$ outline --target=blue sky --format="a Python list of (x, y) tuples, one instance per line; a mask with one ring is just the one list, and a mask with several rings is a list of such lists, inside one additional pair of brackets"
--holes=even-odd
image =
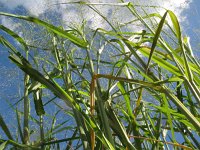
[[(54, 23), (62, 24), (66, 29), (68, 25), (72, 25), (72, 23), (81, 23), (83, 17), (90, 22), (89, 27), (95, 29), (101, 27), (106, 29), (109, 28), (107, 23), (98, 15), (92, 11), (85, 8), (82, 8), (80, 13), (78, 5), (60, 5), (57, 3), (71, 2), (67, 0), (9, 0), (0, 0), (0, 11), (24, 15), (29, 14), (36, 17), (52, 19), (51, 17), (58, 17), (53, 19)], [(200, 17), (200, 1), (198, 0), (148, 0), (131, 0), (132, 3), (139, 4), (158, 5), (174, 11), (178, 17), (185, 35), (190, 36), (190, 41), (196, 57), (200, 56)], [(19, 95), (23, 82), (22, 83), (21, 73), (9, 60), (7, 51), (0, 45), (0, 102), (1, 106), (0, 113), (8, 117), (10, 110), (6, 100), (12, 103), (18, 99)], [(123, 22), (130, 20), (132, 16), (126, 15), (126, 18), (120, 14), (126, 14), (125, 10), (121, 9), (117, 11), (112, 7), (108, 6), (98, 6), (102, 13), (113, 18), (113, 20)], [(18, 21), (16, 24), (15, 20), (5, 17), (0, 16), (0, 23), (14, 31), (18, 33), (19, 35), (24, 36), (23, 32), (20, 30), (22, 26)], [(98, 2), (117, 3), (117, 0), (90, 0), (90, 2)], [(163, 15), (164, 11), (160, 9), (155, 10)], [(6, 36), (3, 32), (0, 32), (0, 35)], [(136, 30), (141, 30), (138, 26)], [(18, 44), (16, 43), (13, 41), (14, 44)]]
[[(67, 28), (67, 25), (72, 25), (72, 22), (79, 23), (81, 22), (83, 18), (90, 22), (89, 26), (94, 29), (100, 27), (108, 29), (108, 24), (98, 15), (91, 10), (89, 10), (86, 8), (82, 8), (80, 13), (78, 5), (59, 5), (59, 3), (70, 2), (70, 0), (15, 0), (17, 1), (9, 0), (0, 0), (0, 11), (24, 15), (29, 14), (37, 17), (50, 19), (54, 18), (54, 23), (62, 24), (63, 26)], [(199, 55), (200, 52), (198, 50), (200, 47), (200, 35), (199, 37), (200, 29), (200, 10), (198, 6), (200, 6), (200, 0), (152, 0), (147, 2), (146, 0), (131, 0), (135, 4), (158, 5), (174, 11), (178, 18), (181, 23), (184, 34), (190, 37), (190, 41), (195, 54)], [(18, 89), (14, 83), (16, 81), (15, 77), (20, 72), (8, 61), (8, 53), (3, 49), (5, 48), (0, 47), (0, 57), (1, 55), (0, 64), (0, 69), (4, 71), (0, 73), (0, 102), (5, 101), (4, 98), (11, 94), (10, 88)], [(112, 17), (112, 19), (116, 21), (125, 22), (130, 20), (132, 16), (127, 15), (124, 18), (121, 14), (127, 13), (122, 9), (116, 11), (115, 7), (107, 6), (98, 6), (99, 9), (104, 15)], [(7, 17), (0, 16), (0, 23), (14, 31), (23, 36), (21, 24)], [(117, 3), (117, 0), (90, 0), (91, 3), (103, 2), (112, 3)], [(163, 15), (164, 11), (158, 8), (157, 11)], [(140, 30), (138, 26), (135, 30)], [(0, 34), (4, 34), (1, 31)], [(124, 2), (128, 2), (127, 0)]]
[[(82, 12), (79, 11), (79, 7), (76, 5), (60, 5), (57, 3), (71, 2), (68, 0), (47, 0), (49, 1), (41, 0), (15, 0), (17, 1), (9, 0), (0, 0), (0, 11), (24, 15), (29, 14), (33, 16), (40, 17), (45, 17), (49, 19), (55, 15), (62, 25), (65, 27), (72, 24), (72, 22), (80, 23), (83, 18), (90, 21), (90, 28), (94, 29), (98, 27), (109, 28), (105, 21), (95, 13), (85, 8), (81, 9)], [(151, 0), (146, 4), (147, 0), (142, 0), (138, 1), (136, 0), (132, 0), (134, 4), (158, 5), (174, 11), (178, 17), (185, 35), (189, 36), (191, 43), (196, 55), (199, 53), (198, 49), (200, 46), (200, 39), (199, 35), (200, 31), (200, 11), (198, 7), (200, 5), (200, 1), (196, 0), (164, 0)], [(1, 57), (0, 62), (0, 67), (3, 72), (1, 72), (0, 81), (0, 96), (1, 94), (0, 100), (4, 101), (2, 97), (9, 95), (10, 91), (6, 89), (10, 89), (10, 87), (14, 88), (13, 82), (16, 81), (15, 76), (20, 73), (14, 67), (9, 61), (7, 57), (8, 53), (1, 47), (0, 52)], [(132, 16), (127, 15), (124, 17), (120, 14), (126, 13), (123, 9), (116, 11), (110, 6), (98, 6), (102, 13), (108, 16), (112, 16), (113, 20), (117, 20), (123, 22), (130, 20)], [(23, 36), (23, 33), (18, 29), (21, 29), (21, 25), (18, 21), (17, 23), (11, 19), (7, 17), (0, 16), (0, 23), (14, 31), (16, 31), (19, 35)], [(116, 3), (117, 0), (92, 0), (89, 2), (99, 2)], [(157, 9), (158, 12), (162, 14), (165, 11)], [(137, 30), (139, 30), (137, 26)]]

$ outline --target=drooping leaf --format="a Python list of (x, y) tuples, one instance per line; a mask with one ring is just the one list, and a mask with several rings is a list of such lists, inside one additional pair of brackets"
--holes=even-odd
[(52, 31), (58, 35), (60, 36), (68, 39), (75, 44), (80, 47), (86, 48), (88, 44), (87, 43), (87, 42), (82, 39), (79, 38), (68, 32), (61, 29), (60, 28), (48, 23), (41, 20), (37, 18), (28, 16), (23, 16), (17, 15), (1, 12), (0, 11), (0, 15), (11, 17), (12, 17), (24, 20), (35, 23), (36, 24), (40, 25)]

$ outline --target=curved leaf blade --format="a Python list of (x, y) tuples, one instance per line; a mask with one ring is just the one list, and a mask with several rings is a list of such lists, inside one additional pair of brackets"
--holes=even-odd
[(44, 27), (52, 31), (58, 35), (60, 36), (68, 39), (75, 44), (80, 47), (86, 48), (88, 45), (89, 44), (85, 41), (69, 33), (68, 32), (61, 29), (53, 25), (39, 19), (34, 17), (28, 16), (23, 16), (17, 15), (1, 12), (0, 11), (0, 15), (11, 17), (12, 17), (24, 20), (31, 22), (32, 22), (39, 25)]

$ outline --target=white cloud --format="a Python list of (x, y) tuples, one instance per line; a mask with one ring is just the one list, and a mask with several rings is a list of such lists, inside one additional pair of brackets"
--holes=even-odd
[[(62, 20), (66, 25), (70, 25), (70, 22), (80, 23), (81, 22), (83, 18), (89, 21), (90, 23), (90, 27), (94, 29), (99, 27), (108, 29), (109, 27), (108, 23), (100, 16), (95, 12), (87, 7), (88, 6), (83, 6), (72, 4), (68, 5), (64, 4), (58, 4), (61, 3), (73, 2), (75, 0), (15, 0), (17, 1), (9, 0), (1, 0), (1, 1), (4, 5), (10, 9), (14, 9), (18, 7), (19, 6), (23, 6), (25, 9), (29, 11), (31, 15), (38, 16), (44, 13), (48, 10), (50, 9), (54, 11), (58, 12), (62, 14)], [(160, 0), (149, 0), (151, 1), (143, 0), (131, 0), (134, 4), (149, 5), (155, 5), (164, 7), (171, 10), (175, 12), (175, 13), (178, 17), (180, 21), (184, 21), (185, 16), (182, 14), (183, 10), (187, 9), (192, 1), (193, 0), (170, 0), (166, 1)], [(125, 22), (130, 21), (133, 17), (128, 10), (124, 7), (97, 5), (99, 6), (95, 6), (101, 13), (107, 17), (108, 17), (112, 16), (111, 21), (112, 19), (115, 23), (118, 22)], [(117, 0), (89, 0), (89, 2), (94, 3), (116, 3), (119, 1)], [(157, 9), (158, 12), (162, 14), (165, 11), (162, 9)], [(126, 0), (125, 2), (130, 2), (130, 0)], [(58, 5), (53, 5), (53, 4), (57, 4)], [(5, 23), (5, 19), (4, 17), (4, 21)]]
[[(186, 9), (188, 9), (190, 4), (193, 1), (191, 0), (175, 0), (165, 1), (159, 0), (158, 3), (158, 5), (168, 9), (174, 12), (179, 19), (181, 23), (182, 22), (187, 18), (181, 13)], [(164, 14), (164, 10), (160, 10), (161, 15), (163, 12)]]
[(10, 9), (14, 9), (18, 7), (18, 6), (22, 6), (33, 15), (38, 16), (43, 13), (44, 13), (47, 8), (48, 8), (47, 1), (41, 0), (14, 0), (16, 1), (10, 0), (1, 0), (1, 4), (2, 3), (7, 7)]
[(21, 25), (19, 23), (15, 23), (11, 18), (8, 18), (4, 16), (0, 16), (1, 24), (10, 29), (10, 30), (14, 30), (13, 31), (19, 27)]

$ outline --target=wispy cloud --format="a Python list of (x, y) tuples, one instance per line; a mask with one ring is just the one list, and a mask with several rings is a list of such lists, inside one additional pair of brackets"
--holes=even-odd
[[(92, 10), (87, 7), (88, 6), (72, 5), (67, 5), (63, 4), (59, 5), (59, 3), (63, 3), (72, 2), (75, 0), (15, 0), (17, 1), (9, 0), (1, 0), (1, 3), (9, 10), (13, 10), (20, 6), (24, 7), (30, 14), (35, 16), (39, 16), (49, 11), (49, 10), (54, 11), (60, 13), (62, 17), (60, 18), (63, 23), (69, 26), (71, 22), (77, 23), (81, 22), (83, 18), (90, 22), (89, 23), (90, 27), (94, 29), (99, 27), (104, 28), (108, 28), (109, 26), (106, 22), (105, 20)], [(161, 6), (171, 10), (174, 11), (178, 18), (181, 18), (180, 21), (185, 21), (183, 20), (186, 19), (185, 13), (181, 13), (190, 6), (188, 5), (193, 1), (191, 0), (170, 0), (166, 1), (160, 0), (150, 0), (152, 1), (144, 0), (131, 0), (134, 4), (148, 5), (152, 5)], [(104, 6), (95, 6), (101, 13), (107, 17), (111, 17), (112, 15), (112, 20), (121, 22), (119, 21), (125, 22), (131, 19), (133, 16), (129, 13), (126, 11), (128, 10), (121, 7), (113, 6), (108, 6), (102, 5)], [(7, 20), (4, 18), (1, 19), (2, 24), (4, 24), (13, 29), (16, 28), (11, 26), (12, 22), (11, 20)], [(96, 0), (95, 3), (117, 3), (117, 0)], [(162, 9), (157, 9), (158, 12), (162, 14), (165, 11)], [(93, 0), (89, 0), (89, 2), (94, 2)], [(127, 0), (124, 2), (130, 2), (130, 0)], [(53, 4), (57, 4), (58, 5), (53, 5)]]
[(1, 4), (2, 2), (7, 8), (12, 10), (20, 6), (24, 7), (29, 13), (30, 11), (30, 14), (37, 16), (38, 16), (46, 11), (47, 7), (48, 1), (44, 0), (15, 0), (17, 1), (9, 0), (1, 0)]
[(14, 30), (18, 28), (19, 26), (20, 28), (20, 23), (16, 23), (10, 18), (3, 16), (0, 17), (1, 21), (1, 24), (12, 30)]
[[(171, 0), (167, 1), (159, 0), (157, 2), (158, 5), (168, 9), (174, 12), (175, 12), (175, 13), (179, 19), (181, 23), (182, 22), (186, 19), (185, 13), (184, 15), (183, 12), (184, 10), (189, 8), (190, 4), (193, 1), (191, 0)], [(162, 10), (160, 10), (160, 13), (164, 13), (164, 11)]]

